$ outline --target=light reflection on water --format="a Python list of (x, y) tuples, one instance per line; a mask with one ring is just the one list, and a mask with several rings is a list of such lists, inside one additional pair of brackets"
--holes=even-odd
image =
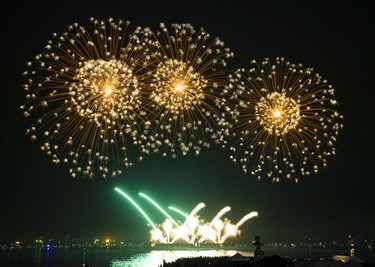
[[(201, 251), (193, 250), (178, 250), (174, 251), (164, 250), (160, 250), (156, 251), (152, 251), (145, 253), (140, 253), (124, 259), (115, 259), (111, 261), (111, 267), (142, 267), (146, 266), (151, 267), (155, 267), (162, 266), (164, 260), (166, 263), (173, 262), (180, 258), (201, 257), (211, 257), (232, 256), (240, 251), (233, 250), (199, 250)], [(239, 252), (244, 256), (253, 256), (253, 252)]]
[[(210, 257), (231, 256), (237, 253), (237, 252), (245, 256), (253, 256), (253, 247), (239, 248), (241, 250), (156, 250), (152, 250), (145, 248), (105, 248), (51, 248), (50, 250), (45, 248), (24, 248), (0, 249), (0, 267), (64, 267), (81, 266), (85, 263), (92, 267), (158, 267), (162, 265), (164, 259), (166, 263), (173, 262), (180, 258), (195, 257)], [(348, 255), (348, 250), (345, 248), (338, 249), (314, 248), (297, 247), (293, 248), (277, 248), (264, 246), (265, 256), (278, 255), (282, 257), (302, 258), (311, 258), (315, 259), (324, 258), (331, 258), (335, 255)], [(356, 256), (367, 262), (375, 262), (375, 251), (372, 249), (357, 249)]]

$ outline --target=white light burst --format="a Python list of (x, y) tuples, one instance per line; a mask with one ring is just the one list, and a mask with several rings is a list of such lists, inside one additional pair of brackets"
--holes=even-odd
[(228, 238), (232, 238), (238, 236), (241, 232), (240, 227), (247, 221), (258, 216), (258, 212), (253, 211), (247, 214), (236, 224), (232, 224), (230, 220), (226, 218), (223, 219), (219, 218), (231, 209), (229, 206), (224, 208), (209, 222), (199, 218), (198, 212), (205, 206), (204, 203), (199, 203), (196, 207), (189, 215), (185, 217), (185, 221), (180, 222), (180, 224), (175, 225), (167, 218), (161, 225), (157, 225), (157, 228), (150, 231), (150, 242), (153, 244), (166, 244), (185, 243), (197, 246), (206, 243), (223, 245)]

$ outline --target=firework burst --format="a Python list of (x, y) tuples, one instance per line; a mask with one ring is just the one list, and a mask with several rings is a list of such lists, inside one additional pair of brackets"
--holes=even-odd
[(253, 67), (249, 70), (240, 69), (230, 76), (232, 88), (230, 97), (233, 101), (233, 106), (228, 108), (233, 119), (230, 130), (233, 142), (231, 149), (231, 159), (235, 162), (240, 162), (244, 171), (254, 174), (259, 180), (264, 173), (275, 182), (279, 181), (281, 176), (298, 181), (299, 177), (319, 172), (320, 166), (327, 166), (327, 158), (335, 155), (336, 151), (334, 147), (338, 133), (343, 126), (340, 122), (343, 117), (333, 108), (338, 104), (334, 97), (334, 88), (310, 68), (303, 69), (301, 64), (296, 65), (278, 57), (273, 65), (267, 57), (262, 63), (252, 61)]
[(44, 52), (35, 56), (35, 61), (27, 63), (28, 69), (24, 74), (28, 79), (24, 87), (26, 94), (27, 103), (21, 107), (25, 116), (32, 119), (31, 125), (25, 132), (30, 135), (32, 140), (38, 139), (42, 142), (41, 149), (51, 156), (54, 163), (67, 162), (71, 166), (70, 173), (73, 177), (79, 174), (92, 177), (97, 170), (103, 177), (120, 174), (122, 166), (128, 167), (132, 164), (129, 155), (130, 144), (139, 145), (146, 127), (142, 130), (138, 125), (148, 125), (144, 120), (146, 113), (143, 106), (144, 97), (142, 91), (143, 80), (148, 76), (142, 71), (146, 65), (145, 49), (139, 36), (139, 27), (130, 38), (125, 38), (125, 33), (129, 22), (121, 20), (115, 22), (114, 20), (100, 21), (91, 18), (92, 31), (88, 30), (76, 23), (69, 26), (67, 32), (60, 35), (54, 33), (52, 40), (48, 41)]
[(172, 24), (170, 28), (161, 22), (160, 32), (154, 33), (149, 29), (145, 29), (145, 41), (152, 52), (150, 56), (151, 60), (150, 70), (152, 77), (148, 86), (148, 93), (150, 100), (150, 109), (155, 111), (149, 120), (153, 123), (154, 134), (150, 135), (147, 150), (155, 152), (162, 152), (165, 157), (170, 151), (171, 157), (176, 157), (178, 148), (184, 156), (192, 149), (197, 156), (202, 147), (209, 147), (211, 138), (218, 140), (215, 128), (219, 121), (219, 108), (227, 101), (219, 95), (227, 83), (227, 74), (224, 69), (226, 65), (226, 60), (234, 55), (219, 38), (211, 39), (209, 34), (202, 28), (197, 33), (190, 24)]

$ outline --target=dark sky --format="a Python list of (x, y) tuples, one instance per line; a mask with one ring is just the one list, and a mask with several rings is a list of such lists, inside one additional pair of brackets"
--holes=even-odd
[[(132, 238), (147, 239), (149, 229), (144, 220), (134, 208), (113, 189), (117, 185), (134, 197), (149, 213), (156, 222), (162, 223), (162, 216), (152, 212), (149, 205), (136, 194), (141, 191), (149, 194), (165, 207), (172, 204), (190, 212), (202, 200), (207, 207), (199, 214), (209, 221), (223, 206), (230, 205), (233, 210), (226, 215), (235, 223), (250, 211), (259, 211), (259, 216), (243, 226), (243, 240), (250, 241), (256, 233), (269, 240), (296, 235), (319, 235), (325, 238), (349, 235), (361, 237), (375, 229), (374, 186), (375, 147), (373, 119), (374, 113), (374, 39), (375, 11), (373, 1), (174, 1), (166, 3), (139, 1), (117, 1), (109, 0), (96, 4), (91, 1), (12, 1), (1, 8), (2, 22), (0, 64), (2, 81), (0, 175), (0, 241), (32, 240), (40, 236), (59, 239), (69, 234), (77, 239), (88, 239), (110, 237), (127, 241)], [(48, 157), (40, 151), (39, 145), (23, 135), (27, 124), (18, 107), (25, 102), (22, 86), (25, 63), (41, 51), (53, 32), (63, 32), (73, 21), (88, 26), (90, 17), (105, 19), (109, 17), (129, 19), (133, 29), (137, 26), (150, 26), (156, 29), (161, 21), (168, 23), (191, 23), (195, 28), (203, 27), (213, 36), (219, 36), (236, 55), (229, 63), (231, 68), (248, 67), (251, 59), (282, 56), (294, 63), (303, 63), (305, 67), (312, 67), (334, 86), (339, 105), (338, 109), (344, 116), (344, 129), (339, 136), (337, 144), (337, 157), (329, 160), (329, 167), (318, 174), (301, 179), (299, 184), (283, 180), (276, 185), (266, 178), (259, 182), (252, 176), (242, 174), (241, 167), (231, 163), (227, 152), (218, 147), (204, 150), (199, 157), (187, 156), (172, 160), (155, 155), (147, 157), (119, 177), (108, 179), (74, 179), (69, 176), (67, 165), (53, 166)]]

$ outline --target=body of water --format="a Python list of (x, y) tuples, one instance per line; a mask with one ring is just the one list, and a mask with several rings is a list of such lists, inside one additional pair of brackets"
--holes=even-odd
[[(172, 262), (179, 258), (192, 257), (208, 257), (231, 256), (237, 253), (247, 256), (253, 256), (253, 248), (230, 250), (221, 249), (209, 250), (195, 250), (191, 249), (183, 250), (153, 250), (142, 248), (131, 248), (127, 247), (119, 248), (108, 247), (106, 248), (50, 248), (52, 249), (40, 248), (33, 249), (29, 248), (17, 248), (0, 250), (0, 266), (5, 267), (68, 267), (83, 266), (83, 264), (90, 264), (90, 267), (157, 267), (162, 265), (163, 261), (168, 262)], [(263, 247), (266, 256), (277, 255), (282, 257), (301, 258), (330, 258), (335, 255), (348, 255), (348, 251), (344, 249), (334, 251), (321, 248), (285, 248)], [(374, 251), (367, 250), (356, 255), (365, 261), (374, 262)]]
[[(188, 257), (197, 257), (206, 256), (210, 257), (225, 256), (231, 256), (240, 251), (236, 250), (195, 250), (191, 249), (185, 250), (155, 250), (136, 248), (113, 248), (109, 247), (107, 248), (51, 248), (53, 249), (39, 248), (33, 249), (29, 248), (0, 250), (0, 267), (66, 267), (83, 266), (83, 264), (90, 264), (90, 267), (157, 267), (162, 265), (163, 261), (168, 262), (172, 262), (179, 258)], [(252, 252), (241, 251), (241, 255), (252, 256)]]

